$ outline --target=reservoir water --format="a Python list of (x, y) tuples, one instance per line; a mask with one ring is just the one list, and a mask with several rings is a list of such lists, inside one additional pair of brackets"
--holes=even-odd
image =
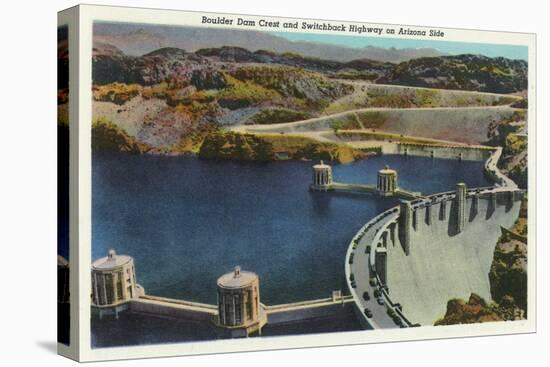
[[(344, 289), (344, 257), (350, 239), (363, 224), (380, 212), (397, 204), (397, 200), (362, 194), (313, 193), (307, 190), (311, 180), (311, 167), (314, 162), (290, 161), (266, 163), (243, 163), (206, 161), (191, 157), (141, 156), (118, 154), (98, 154), (93, 156), (92, 191), (92, 259), (103, 257), (110, 247), (135, 258), (137, 279), (148, 294), (209, 303), (216, 303), (216, 279), (236, 265), (259, 274), (261, 282), (261, 300), (265, 305), (328, 297), (332, 290)], [(491, 185), (482, 173), (483, 162), (474, 162), (387, 155), (343, 165), (333, 165), (334, 180), (353, 183), (375, 183), (377, 171), (387, 165), (398, 171), (399, 186), (408, 190), (430, 193), (452, 190), (457, 182), (464, 182), (470, 187)]]

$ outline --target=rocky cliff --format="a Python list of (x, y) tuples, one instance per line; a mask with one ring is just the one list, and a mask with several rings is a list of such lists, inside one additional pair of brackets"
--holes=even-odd
[[(192, 52), (174, 47), (163, 47), (139, 56), (127, 55), (105, 39), (97, 38), (93, 50), (93, 119), (106, 119), (119, 130), (119, 134), (103, 134), (104, 139), (125, 135), (140, 147), (114, 142), (101, 147), (125, 146), (127, 151), (165, 152), (171, 154), (198, 152), (206, 131), (222, 130), (227, 126), (243, 124), (270, 124), (297, 121), (365, 107), (400, 108), (411, 107), (453, 107), (507, 105), (519, 99), (511, 96), (383, 86), (372, 83), (390, 82), (417, 85), (419, 79), (404, 77), (405, 65), (362, 59), (343, 62), (290, 53), (279, 53), (263, 50), (252, 51), (238, 47), (203, 48)], [(465, 65), (468, 70), (477, 70), (474, 76), (469, 74), (467, 80), (472, 81), (476, 77), (488, 79), (499, 76), (506, 66), (507, 80), (518, 88), (523, 87), (526, 76), (520, 72), (520, 65), (512, 60), (482, 58), (484, 67), (479, 66), (481, 58), (470, 56), (466, 58), (445, 59), (437, 57), (445, 62), (420, 63), (428, 74), (455, 75), (454, 70)], [(440, 82), (437, 87), (500, 92), (502, 83), (489, 83), (457, 84)], [(411, 61), (411, 73), (421, 67)], [(190, 135), (195, 140), (188, 145)], [(64, 99), (62, 90), (58, 97)]]
[(525, 90), (527, 86), (527, 62), (522, 60), (512, 60), (500, 57), (492, 58), (486, 56), (465, 54), (465, 55), (418, 58), (401, 63), (395, 66), (387, 76), (383, 78), (384, 82), (391, 84), (417, 86), (435, 88), (470, 90), (500, 93), (510, 93)]
[(499, 305), (495, 303), (488, 304), (485, 300), (473, 292), (466, 303), (463, 299), (454, 299), (449, 301), (447, 305), (447, 310), (445, 316), (434, 323), (437, 326), (443, 325), (464, 324), (498, 321), (506, 321), (519, 319), (523, 318), (523, 314), (521, 310), (514, 306), (513, 302), (510, 303), (504, 302)]

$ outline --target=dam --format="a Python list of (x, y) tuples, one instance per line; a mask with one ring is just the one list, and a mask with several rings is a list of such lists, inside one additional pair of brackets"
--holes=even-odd
[[(493, 258), (494, 248), (503, 228), (511, 227), (517, 218), (524, 192), (514, 187), (492, 187), (469, 189), (458, 183), (456, 191), (440, 193), (410, 202), (403, 202), (397, 207), (388, 210), (367, 223), (353, 239), (347, 254), (346, 271), (350, 290), (356, 301), (357, 313), (362, 315), (363, 323), (375, 328), (379, 327), (431, 325), (445, 314), (447, 302), (454, 298), (467, 299), (471, 293), (476, 293), (487, 301), (491, 300), (490, 285), (488, 276)], [(363, 291), (379, 295), (380, 302), (366, 301), (359, 296)], [(361, 311), (369, 307), (373, 309), (374, 316), (368, 319)], [(350, 277), (356, 281), (355, 287), (351, 284)]]
[[(403, 198), (400, 205), (384, 211), (364, 225), (352, 240), (346, 256), (345, 274), (351, 296), (342, 296), (339, 292), (331, 298), (268, 306), (258, 303), (258, 312), (265, 319), (251, 332), (261, 332), (262, 324), (274, 325), (319, 318), (325, 316), (345, 315), (353, 310), (363, 329), (406, 327), (431, 325), (445, 314), (447, 302), (455, 298), (467, 299), (472, 292), (488, 301), (492, 300), (488, 275), (493, 259), (494, 248), (503, 228), (511, 227), (518, 216), (524, 192), (497, 170), (496, 163), (502, 151), (495, 149), (489, 156), (484, 166), (487, 176), (494, 178), (495, 186), (468, 189), (464, 183), (457, 183), (455, 190), (424, 196), (412, 194), (406, 197), (398, 192), (397, 172), (387, 166), (379, 171), (377, 185), (348, 184), (333, 182), (332, 167), (321, 162), (313, 167), (313, 182), (309, 190), (320, 191), (350, 191), (374, 193), (383, 196), (394, 196)], [(213, 322), (222, 328), (223, 312), (233, 309), (230, 302), (227, 307), (195, 303), (187, 301), (142, 295), (131, 303), (131, 311)], [(232, 325), (231, 333), (217, 331), (218, 337), (248, 336), (250, 331), (243, 329), (236, 332)]]
[[(455, 191), (442, 192), (410, 201), (403, 200), (399, 206), (387, 210), (369, 221), (352, 239), (346, 257), (345, 269), (348, 286), (356, 304), (356, 314), (365, 328), (383, 328), (431, 325), (445, 315), (447, 302), (452, 299), (468, 299), (471, 293), (476, 293), (487, 301), (491, 301), (489, 274), (497, 241), (503, 229), (511, 227), (518, 217), (521, 203), (526, 191), (518, 189), (516, 184), (498, 170), (497, 163), (502, 153), (502, 148), (498, 147), (489, 151), (485, 149), (479, 152), (486, 160), (484, 166), (485, 175), (494, 182), (494, 186), (468, 189), (464, 183), (457, 183)], [(426, 146), (415, 146), (413, 152), (422, 155), (426, 152)], [(371, 299), (365, 299), (364, 293), (376, 295)], [(407, 154), (407, 150), (401, 150), (400, 154)]]
[[(210, 259), (208, 274), (204, 274), (205, 262), (188, 274), (198, 275), (186, 280), (179, 265), (173, 268), (179, 276), (178, 281), (169, 284), (162, 281), (169, 277), (171, 266), (180, 263), (162, 258), (165, 251), (173, 258), (175, 253), (169, 247), (162, 251), (147, 252), (148, 246), (139, 247), (135, 244), (142, 238), (128, 237), (126, 242), (103, 234), (94, 238), (103, 242), (108, 238), (121, 245), (121, 252), (136, 256), (139, 279), (144, 288), (135, 285), (127, 295), (135, 295), (122, 306), (116, 322), (111, 317), (95, 318), (92, 323), (94, 347), (112, 346), (131, 338), (135, 344), (153, 343), (157, 340), (186, 341), (218, 338), (223, 334), (215, 321), (220, 315), (216, 299), (215, 282), (209, 275), (222, 273), (213, 269), (215, 255), (220, 253), (229, 264), (219, 262), (226, 269), (235, 264), (242, 264), (248, 269), (257, 270), (262, 278), (263, 290), (261, 307), (267, 317), (267, 323), (261, 329), (261, 336), (295, 333), (346, 331), (358, 329), (387, 328), (424, 324), (410, 313), (411, 307), (406, 298), (398, 299), (391, 283), (391, 255), (381, 245), (372, 257), (375, 261), (370, 265), (372, 244), (384, 243), (383, 235), (392, 221), (398, 225), (400, 216), (399, 195), (394, 195), (400, 184), (415, 191), (437, 192), (451, 189), (458, 179), (464, 178), (470, 188), (490, 186), (488, 170), (492, 170), (495, 177), (499, 176), (494, 153), (491, 161), (470, 160), (466, 153), (463, 160), (456, 159), (444, 161), (427, 156), (416, 158), (416, 149), (411, 148), (408, 155), (384, 155), (356, 163), (354, 167), (347, 165), (335, 166), (336, 177), (342, 181), (359, 183), (347, 185), (346, 189), (335, 187), (334, 193), (314, 193), (307, 190), (310, 179), (310, 162), (297, 162), (269, 166), (277, 172), (279, 180), (274, 180), (271, 175), (258, 175), (249, 167), (239, 170), (237, 195), (243, 191), (242, 175), (250, 172), (250, 180), (261, 178), (266, 185), (253, 185), (262, 188), (277, 184), (271, 195), (285, 194), (261, 202), (265, 205), (277, 203), (266, 212), (267, 218), (277, 223), (295, 212), (288, 210), (280, 211), (285, 198), (291, 198), (292, 208), (301, 197), (302, 207), (315, 209), (314, 220), (325, 219), (317, 224), (294, 225), (292, 233), (311, 228), (321, 239), (311, 248), (306, 247), (308, 236), (301, 234), (301, 241), (278, 238), (279, 253), (269, 252), (270, 260), (263, 263), (259, 246), (244, 246), (254, 249), (254, 263), (244, 256), (245, 252), (219, 250), (228, 248), (225, 242), (211, 241), (208, 249), (216, 250), (203, 257)], [(433, 197), (417, 195), (408, 199), (411, 206), (409, 253), (405, 261), (415, 256), (418, 249), (415, 231), (420, 231), (420, 207)], [(198, 163), (218, 172), (220, 163), (200, 162), (190, 159), (161, 159), (154, 157), (140, 158), (138, 168), (145, 162), (169, 165), (176, 178), (181, 177), (183, 167), (187, 170)], [(289, 277), (276, 279), (279, 273), (273, 271), (272, 265), (288, 264), (291, 254), (294, 265), (306, 262), (308, 273), (287, 267), (283, 273)], [(399, 181), (376, 179), (380, 169), (387, 166), (399, 173)], [(230, 175), (237, 170), (226, 170), (224, 180), (213, 181), (222, 185), (218, 190), (235, 187), (230, 183), (238, 181)], [(374, 303), (376, 296), (364, 304), (361, 296), (366, 289), (373, 296), (376, 289), (382, 296), (383, 304)], [(450, 220), (455, 192), (448, 192), (446, 208), (448, 212), (441, 220)], [(129, 215), (137, 212), (129, 209), (134, 202), (127, 199), (116, 207), (124, 209), (119, 214)], [(346, 282), (350, 288), (350, 295), (327, 297), (330, 290), (346, 289)], [(464, 214), (470, 214), (468, 200), (477, 189), (465, 189)], [(367, 186), (370, 195), (351, 195), (338, 193), (338, 191), (353, 192)], [(181, 225), (184, 212), (180, 210), (177, 216), (160, 216)], [(342, 229), (347, 229), (342, 235), (341, 251), (337, 246), (339, 241), (329, 236)], [(493, 190), (510, 191), (505, 181), (501, 180)], [(333, 255), (335, 267), (324, 257), (313, 255), (329, 252)], [(116, 339), (107, 330), (118, 329), (125, 339)], [(506, 193), (495, 195), (499, 207), (505, 203)], [(176, 250), (186, 249), (193, 244), (187, 233), (185, 239), (186, 246), (177, 246)], [(346, 250), (351, 237), (359, 231), (348, 251), (353, 251), (354, 261)], [(157, 229), (153, 240), (163, 243), (163, 232)], [(156, 329), (152, 340), (139, 330)], [(280, 179), (283, 170), (288, 170), (293, 180)], [(432, 225), (436, 215), (425, 217), (425, 226)], [(225, 208), (250, 202), (231, 200)], [(246, 244), (245, 237), (230, 241), (234, 245)], [(363, 311), (367, 307), (373, 311), (373, 318), (366, 318)], [(471, 229), (466, 215), (462, 235)], [(422, 176), (415, 174), (417, 170), (430, 171), (432, 175)], [(339, 222), (343, 218), (354, 218), (356, 224)], [(355, 275), (356, 287), (352, 287), (349, 281), (351, 273)], [(319, 230), (335, 222), (326, 235)], [(181, 259), (191, 258), (192, 252), (181, 252)], [(396, 252), (402, 244), (397, 236), (395, 243)], [(320, 260), (320, 267), (312, 266), (310, 262)], [(118, 157), (114, 159), (135, 160), (135, 157)], [(164, 259), (162, 271), (155, 265)], [(375, 208), (367, 210), (373, 202), (379, 203)], [(257, 207), (257, 200), (250, 201), (251, 207)], [(158, 197), (154, 195), (151, 202), (158, 203)], [(121, 230), (120, 226), (103, 228)], [(193, 259), (188, 266), (193, 266), (198, 260)], [(112, 314), (105, 307), (103, 315)], [(135, 282), (130, 279), (128, 286), (133, 287)], [(224, 195), (221, 199), (227, 200), (232, 195)], [(158, 208), (153, 205), (142, 205), (148, 208)], [(241, 215), (252, 211), (240, 210)], [(240, 257), (227, 258), (234, 253)], [(167, 205), (157, 207), (163, 211)], [(265, 240), (270, 240), (269, 236), (262, 235)], [(247, 231), (257, 227), (247, 226)], [(329, 183), (320, 179), (319, 184)], [(203, 181), (196, 181), (203, 188)], [(232, 218), (239, 218), (232, 211)], [(396, 322), (396, 315), (403, 321)], [(109, 188), (121, 187), (109, 184)], [(393, 234), (399, 235), (398, 227)], [(267, 234), (265, 226), (260, 228)], [(320, 248), (325, 242), (328, 247)], [(345, 258), (346, 266), (341, 265)], [(197, 177), (188, 173), (188, 177)], [(156, 180), (145, 180), (152, 183)]]
[(92, 265), (92, 310), (93, 320), (101, 320), (107, 317), (116, 325), (120, 314), (140, 314), (192, 323), (208, 330), (211, 339), (249, 337), (247, 336), (262, 335), (262, 329), (269, 323), (270, 327), (293, 325), (314, 320), (346, 317), (353, 314), (353, 297), (342, 294), (340, 290), (333, 291), (331, 297), (276, 305), (266, 305), (260, 301), (260, 283), (259, 276), (253, 272), (241, 270), (240, 266), (236, 266), (234, 270), (219, 277), (217, 283), (217, 305), (189, 301), (145, 294), (143, 287), (136, 283), (136, 278), (133, 257), (126, 255), (117, 255), (115, 250), (111, 249), (106, 256), (95, 261)]
[[(416, 217), (410, 230), (410, 248), (408, 256), (401, 248), (399, 238), (390, 236), (381, 245), (387, 250), (383, 257), (372, 257), (375, 267), (385, 272), (379, 272), (388, 288), (392, 299), (398, 300), (408, 318), (423, 325), (432, 324), (445, 314), (447, 301), (453, 298), (467, 299), (471, 293), (475, 293), (487, 300), (491, 300), (490, 286), (488, 276), (493, 259), (494, 247), (501, 233), (500, 227), (511, 227), (518, 216), (520, 204), (523, 193), (519, 191), (494, 191), (487, 189), (478, 193), (468, 192), (461, 218), (458, 206), (449, 194), (438, 202), (436, 197), (434, 202), (419, 205), (413, 209)], [(431, 215), (435, 217), (430, 224), (424, 219)], [(462, 229), (460, 232), (460, 219), (464, 220)], [(378, 265), (377, 260), (384, 262)]]

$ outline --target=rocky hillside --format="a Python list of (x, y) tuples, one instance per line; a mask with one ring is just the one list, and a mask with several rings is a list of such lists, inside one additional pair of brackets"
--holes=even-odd
[(493, 261), (489, 275), (491, 286), (491, 295), (494, 301), (500, 304), (503, 303), (512, 304), (524, 311), (525, 315), (527, 310), (527, 252), (528, 250), (526, 237), (527, 235), (527, 199), (523, 199), (518, 219), (510, 231), (504, 231), (496, 246)]
[(523, 315), (522, 311), (513, 305), (513, 303), (506, 303), (506, 301), (499, 305), (493, 303), (489, 304), (482, 298), (473, 292), (467, 302), (461, 299), (453, 299), (448, 302), (445, 316), (435, 323), (436, 326), (445, 325), (464, 324), (522, 319)]
[[(459, 91), (434, 90), (381, 85), (400, 65), (363, 59), (345, 62), (307, 57), (292, 53), (277, 53), (261, 50), (253, 52), (243, 48), (235, 47), (206, 48), (191, 52), (179, 48), (167, 47), (158, 49), (141, 56), (129, 56), (114, 46), (96, 39), (93, 50), (93, 115), (95, 120), (103, 118), (131, 138), (147, 147), (149, 152), (183, 153), (183, 146), (197, 154), (201, 142), (189, 143), (187, 136), (193, 135), (198, 139), (204, 138), (206, 134), (196, 133), (238, 124), (265, 124), (290, 122), (368, 107), (398, 108), (417, 107), (456, 107), (506, 105), (517, 102), (521, 97), (505, 95), (493, 95)], [(454, 85), (440, 85), (444, 87), (457, 87)], [(467, 89), (470, 85), (458, 85)]]
[(126, 132), (114, 125), (110, 121), (103, 119), (96, 119), (92, 125), (92, 142), (93, 140), (92, 148), (94, 152), (123, 152), (135, 154), (140, 154), (149, 151), (151, 148), (144, 144), (136, 141), (133, 137), (129, 136)]
[[(286, 121), (290, 118), (297, 119), (319, 113), (333, 101), (353, 92), (353, 86), (331, 78), (310, 69), (323, 67), (321, 63), (311, 62), (311, 68), (303, 68), (280, 63), (272, 63), (265, 59), (269, 55), (260, 53), (254, 54), (237, 48), (225, 48), (221, 50), (205, 50), (195, 53), (173, 48), (160, 49), (140, 57), (128, 57), (112, 46), (96, 43), (93, 56), (94, 104), (94, 118), (106, 118), (138, 140), (159, 150), (171, 150), (176, 146), (182, 146), (179, 140), (207, 124), (214, 124), (218, 126), (229, 125), (249, 119), (260, 122), (270, 118)], [(267, 109), (276, 109), (277, 113), (261, 112)], [(255, 62), (260, 55), (266, 62)], [(260, 116), (253, 118), (259, 112)]]
[(195, 52), (188, 52), (182, 49), (174, 48), (164, 48), (156, 50), (139, 57), (126, 55), (114, 46), (95, 41), (93, 51), (93, 79), (95, 84), (108, 84), (114, 82), (147, 84), (148, 85), (164, 81), (166, 77), (184, 79), (190, 76), (193, 70), (201, 70), (207, 67), (213, 67), (217, 69), (229, 68), (234, 69), (237, 64), (248, 64), (252, 63), (281, 65), (324, 73), (328, 76), (334, 78), (376, 80), (385, 76), (394, 68), (395, 64), (364, 59), (360, 59), (349, 62), (341, 62), (302, 56), (298, 54), (288, 53), (279, 54), (263, 50), (252, 52), (243, 48), (226, 46), (218, 48), (201, 49)]
[[(95, 85), (103, 85), (115, 83), (136, 84), (143, 86), (150, 86), (166, 83), (165, 91), (156, 90), (156, 97), (168, 99), (174, 104), (180, 102), (173, 99), (189, 100), (194, 92), (204, 90), (210, 91), (210, 96), (217, 100), (225, 99), (228, 105), (231, 99), (239, 108), (249, 104), (245, 97), (270, 100), (295, 98), (301, 100), (294, 102), (314, 105), (324, 99), (331, 100), (351, 92), (353, 88), (338, 81), (332, 80), (310, 70), (330, 68), (330, 62), (325, 63), (317, 60), (300, 59), (302, 62), (291, 62), (296, 56), (269, 55), (265, 53), (251, 53), (243, 49), (233, 48), (225, 48), (217, 50), (201, 50), (195, 53), (190, 53), (180, 49), (170, 48), (159, 49), (141, 57), (126, 56), (111, 46), (106, 48), (101, 45), (96, 44), (93, 57), (93, 80)], [(167, 88), (174, 92), (166, 92)]]
[(329, 76), (353, 79), (360, 79), (375, 80), (385, 75), (393, 68), (394, 64), (387, 62), (381, 62), (368, 59), (359, 59), (345, 62), (309, 57), (294, 53), (284, 53), (280, 54), (264, 50), (260, 50), (253, 52), (243, 48), (225, 46), (220, 48), (201, 49), (195, 53), (199, 55), (210, 59), (216, 61), (239, 63), (264, 63), (286, 65), (325, 73)]
[(515, 181), (518, 186), (523, 189), (527, 189), (528, 171), (527, 120), (527, 110), (515, 110), (511, 116), (491, 122), (488, 132), (488, 140), (485, 144), (504, 147), (503, 154), (498, 164), (502, 172)]
[(209, 159), (222, 160), (235, 160), (270, 161), (278, 159), (303, 159), (333, 161), (347, 163), (365, 155), (362, 151), (355, 150), (347, 146), (333, 143), (321, 143), (314, 140), (302, 137), (280, 135), (276, 134), (264, 134), (260, 135), (227, 133), (216, 133), (207, 136), (201, 146), (198, 157)]
[(308, 57), (293, 53), (275, 53), (270, 51), (260, 50), (253, 52), (243, 48), (225, 46), (218, 48), (201, 49), (194, 52), (189, 52), (176, 48), (161, 48), (139, 57), (126, 55), (114, 46), (105, 43), (95, 42), (93, 52), (93, 79), (95, 84), (107, 84), (113, 82), (151, 84), (162, 82), (168, 78), (187, 79), (194, 70), (201, 70), (207, 67), (234, 69), (238, 64), (248, 64), (252, 63), (281, 65), (320, 72), (331, 78), (366, 80), (377, 83), (445, 89), (450, 89), (502, 93), (518, 92), (527, 89), (527, 62), (520, 60), (512, 60), (500, 57), (492, 58), (479, 55), (469, 55), (426, 57), (411, 60), (397, 64), (375, 61), (368, 59), (358, 59), (345, 62)]
[(527, 86), (527, 62), (522, 60), (512, 60), (500, 57), (492, 58), (486, 56), (465, 54), (465, 55), (418, 58), (397, 64), (389, 74), (380, 80), (384, 83), (434, 88), (467, 90), (500, 93), (510, 93), (525, 90)]

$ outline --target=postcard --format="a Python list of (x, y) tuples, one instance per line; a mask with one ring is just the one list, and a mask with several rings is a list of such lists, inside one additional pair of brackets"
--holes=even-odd
[(535, 35), (530, 34), (259, 16), (81, 5), (59, 13), (58, 41), (58, 353), (80, 361), (166, 356), (535, 332), (535, 302), (534, 174), (535, 94)]

